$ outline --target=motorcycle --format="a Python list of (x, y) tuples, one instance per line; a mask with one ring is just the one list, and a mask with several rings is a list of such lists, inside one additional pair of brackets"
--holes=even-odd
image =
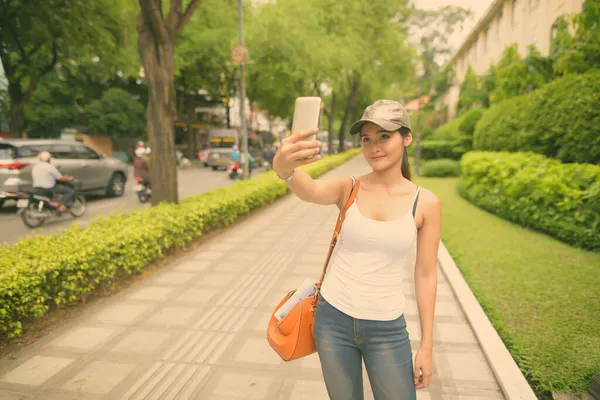
[(229, 178), (233, 180), (237, 179), (241, 179), (243, 176), (243, 170), (239, 164), (240, 163), (234, 162), (229, 162), (227, 166), (227, 171)]
[(135, 178), (137, 183), (134, 189), (138, 197), (138, 199), (140, 203), (144, 203), (148, 202), (151, 198), (151, 193), (150, 182), (146, 180), (142, 180), (144, 179), (137, 177)]
[[(60, 194), (55, 194), (51, 197), (34, 190), (22, 193), (19, 193), (17, 202), (18, 212), (24, 224), (30, 228), (39, 228), (49, 217), (60, 217), (63, 213), (58, 208), (60, 204), (57, 200)], [(80, 182), (76, 181), (58, 183), (69, 186), (76, 192), (72, 203), (65, 212), (67, 212), (75, 218), (81, 217), (85, 214), (87, 207), (85, 196), (79, 192), (80, 186)]]

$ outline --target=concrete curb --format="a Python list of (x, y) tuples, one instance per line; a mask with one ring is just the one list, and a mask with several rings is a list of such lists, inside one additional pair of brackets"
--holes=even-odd
[(504, 395), (507, 400), (537, 400), (536, 396), (523, 375), (480, 305), (466, 282), (444, 244), (440, 241), (438, 256), (440, 266), (471, 326), (475, 335)]

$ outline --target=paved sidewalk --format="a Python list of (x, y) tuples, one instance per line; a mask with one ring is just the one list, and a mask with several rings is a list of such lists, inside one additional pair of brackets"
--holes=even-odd
[[(189, 254), (118, 295), (99, 302), (73, 321), (11, 357), (0, 360), (0, 399), (16, 400), (27, 399), (120, 399), (124, 400), (185, 399), (237, 400), (242, 399), (328, 399), (316, 355), (288, 363), (283, 362), (270, 348), (265, 338), (268, 317), (282, 296), (309, 276), (318, 279), (337, 214), (337, 208), (305, 204), (293, 196), (289, 196), (205, 243)], [(433, 384), (425, 391), (419, 392), (418, 399), (503, 399), (502, 394), (475, 338), (444, 276), (440, 273), (436, 316)], [(413, 349), (418, 348), (420, 332), (411, 271), (407, 271), (405, 288), (408, 298), (406, 316)], [(368, 167), (362, 158), (357, 158), (329, 173), (328, 177), (362, 174)], [(373, 399), (365, 373), (366, 399)]]

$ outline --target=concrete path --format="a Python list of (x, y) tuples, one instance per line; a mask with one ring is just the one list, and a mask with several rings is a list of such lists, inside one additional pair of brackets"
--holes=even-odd
[[(282, 296), (309, 276), (318, 279), (338, 209), (304, 203), (293, 196), (289, 196), (205, 243), (192, 252), (121, 293), (96, 304), (76, 319), (14, 355), (0, 360), (0, 399), (18, 400), (25, 399), (121, 399), (125, 400), (192, 399), (229, 400), (242, 399), (328, 399), (316, 355), (288, 363), (283, 362), (270, 348), (265, 338), (268, 317)], [(444, 276), (440, 272), (435, 331), (434, 365), (435, 373), (432, 385), (418, 396), (419, 400), (434, 399), (500, 399), (504, 398), (476, 339)], [(406, 316), (413, 349), (418, 349), (420, 332), (411, 271), (407, 271), (405, 288), (408, 298)], [(369, 169), (361, 157), (329, 173), (327, 177), (358, 175)], [(365, 373), (365, 399), (373, 399)]]

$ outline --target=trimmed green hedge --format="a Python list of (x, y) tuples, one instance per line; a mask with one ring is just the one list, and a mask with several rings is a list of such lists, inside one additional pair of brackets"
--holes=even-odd
[(588, 164), (563, 164), (556, 160), (532, 153), (482, 152), (470, 152), (461, 159), (462, 176), (459, 186), (459, 191), (462, 196), (473, 203), (504, 218), (530, 228), (544, 232), (565, 242), (589, 250), (600, 251), (600, 166)]
[(424, 160), (447, 159), (459, 160), (465, 151), (463, 147), (461, 147), (459, 141), (452, 141), (430, 140), (421, 142), (421, 155)]
[(490, 108), (484, 115), (476, 126), (474, 138), (474, 149), (496, 151), (530, 151), (566, 162), (590, 163), (595, 164), (600, 163), (600, 71), (593, 71), (585, 74), (563, 77), (527, 94), (500, 103)]
[(430, 140), (426, 140), (422, 142), (422, 154), (424, 159), (429, 160), (444, 158), (458, 160), (465, 153), (472, 149), (473, 135), (476, 125), (484, 113), (485, 109), (473, 109), (460, 116), (437, 128), (431, 136)]
[(479, 108), (475, 108), (470, 110), (464, 114), (459, 118), (460, 122), (458, 127), (460, 135), (459, 137), (467, 137), (471, 145), (476, 125), (482, 117), (486, 110)]
[(450, 159), (438, 159), (434, 160), (426, 161), (421, 168), (420, 175), (424, 177), (458, 177), (461, 173), (461, 169), (459, 161), (454, 160)]
[(429, 140), (442, 141), (452, 141), (456, 140), (460, 138), (461, 134), (459, 127), (463, 121), (463, 116), (460, 116), (451, 120), (435, 129)]
[[(179, 204), (162, 204), (155, 207), (100, 219), (85, 228), (71, 227), (60, 235), (29, 238), (10, 245), (0, 245), (0, 337), (17, 337), (21, 334), (23, 321), (41, 317), (53, 306), (62, 306), (82, 301), (91, 293), (100, 288), (112, 285), (118, 277), (140, 273), (145, 266), (164, 257), (169, 249), (184, 246), (192, 240), (213, 229), (230, 225), (240, 216), (273, 201), (287, 192), (287, 184), (277, 178), (273, 172), (268, 172), (246, 181), (241, 181), (227, 187), (187, 198)], [(331, 156), (301, 168), (312, 176), (317, 177), (347, 161), (361, 151), (357, 149)]]

